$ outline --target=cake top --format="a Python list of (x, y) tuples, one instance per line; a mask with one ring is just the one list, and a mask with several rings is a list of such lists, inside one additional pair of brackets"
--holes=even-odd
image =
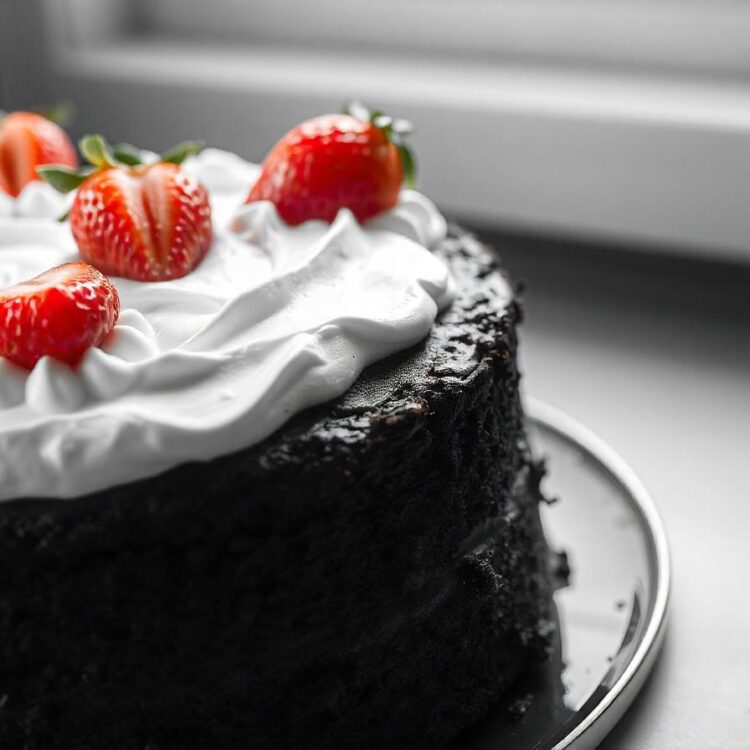
[[(47, 185), (32, 181), (1, 201), (5, 217), (0, 219), (0, 288), (16, 285), (62, 264), (82, 265), (81, 257), (111, 275), (109, 303), (96, 308), (100, 327), (112, 321), (111, 330), (70, 358), (43, 354), (35, 361), (0, 358), (0, 499), (27, 497), (73, 497), (152, 475), (189, 460), (206, 460), (260, 442), (300, 410), (344, 394), (367, 365), (417, 343), (429, 333), (438, 312), (451, 303), (452, 287), (446, 265), (428, 250), (445, 236), (445, 222), (428, 198), (403, 186), (403, 156), (395, 163), (388, 134), (376, 143), (388, 164), (375, 189), (360, 192), (358, 200), (343, 207), (329, 178), (298, 178), (283, 186), (274, 175), (302, 173), (306, 143), (341, 139), (359, 149), (374, 145), (371, 129), (337, 118), (294, 129), (260, 168), (230, 153), (209, 149), (178, 164), (134, 165), (173, 197), (177, 190), (193, 208), (194, 224), (210, 214), (210, 236), (184, 238), (178, 265), (169, 259), (174, 242), (163, 244), (163, 231), (117, 255), (96, 241), (96, 214), (99, 195), (128, 196), (141, 172), (121, 175), (106, 151), (92, 156), (106, 159), (93, 176), (87, 174), (73, 204), (73, 226), (53, 220), (68, 201)], [(123, 221), (133, 218), (174, 231), (173, 212), (136, 214), (123, 198)], [(28, 287), (0, 290), (0, 299), (28, 302)], [(361, 182), (360, 166), (347, 168)], [(66, 283), (70, 283), (71, 266), (64, 266)], [(384, 129), (393, 128), (393, 121), (380, 121)], [(47, 288), (37, 280), (34, 293)], [(131, 262), (146, 256), (150, 264)]]

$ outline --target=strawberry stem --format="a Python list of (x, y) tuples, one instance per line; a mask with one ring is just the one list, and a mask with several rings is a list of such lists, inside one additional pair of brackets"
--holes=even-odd
[(363, 121), (368, 122), (382, 131), (386, 137), (397, 149), (401, 163), (405, 185), (409, 188), (414, 188), (416, 183), (416, 163), (413, 153), (409, 147), (407, 141), (414, 129), (409, 121), (398, 118), (394, 118), (379, 110), (370, 111), (363, 103), (355, 100), (349, 103), (344, 109), (344, 113)]

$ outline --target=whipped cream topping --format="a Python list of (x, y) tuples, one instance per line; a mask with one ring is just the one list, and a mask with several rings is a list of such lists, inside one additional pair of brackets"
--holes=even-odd
[[(427, 249), (445, 236), (446, 223), (433, 204), (418, 192), (404, 190), (397, 207), (362, 226), (348, 210), (341, 210), (332, 224), (312, 220), (296, 227), (286, 225), (269, 202), (241, 205), (259, 169), (232, 154), (209, 148), (185, 163), (185, 168), (204, 182), (211, 197), (215, 240), (205, 260), (188, 276), (174, 281), (149, 283), (113, 278), (123, 307), (118, 323), (102, 347), (90, 350), (76, 371), (46, 356), (29, 374), (0, 358), (0, 500), (23, 497), (73, 497), (153, 475), (189, 460), (207, 460), (262, 441), (297, 412), (344, 393), (367, 365), (418, 342), (428, 334), (437, 314), (453, 298), (448, 268)], [(0, 219), (0, 288), (30, 278), (53, 266), (78, 258), (68, 225), (44, 219)]]
[(61, 216), (69, 209), (73, 199), (73, 194), (62, 195), (46, 182), (32, 181), (27, 184), (15, 198), (7, 194), (0, 188), (0, 218), (14, 217), (19, 218), (40, 218), (55, 219)]

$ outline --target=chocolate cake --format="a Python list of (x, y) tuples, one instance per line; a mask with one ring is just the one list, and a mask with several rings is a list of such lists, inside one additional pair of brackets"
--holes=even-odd
[[(62, 130), (27, 112), (4, 119), (3, 197), (0, 207), (0, 355), (0, 747), (27, 750), (233, 750), (248, 748), (439, 748), (454, 740), (498, 701), (519, 702), (508, 690), (549, 653), (554, 627), (548, 553), (538, 515), (540, 471), (526, 442), (516, 355), (519, 306), (490, 249), (446, 221), (429, 199), (414, 190), (408, 122), (354, 105), (348, 113), (316, 117), (287, 132), (258, 167), (230, 153), (183, 143), (159, 156), (89, 134), (78, 143), (86, 168), (27, 145), (50, 140), (72, 148)], [(50, 221), (69, 208), (69, 223)]]
[(73, 498), (16, 498), (0, 503), (0, 747), (29, 750), (235, 750), (239, 748), (438, 748), (482, 715), (533, 661), (545, 658), (553, 621), (547, 551), (538, 514), (540, 470), (526, 443), (516, 353), (520, 309), (491, 251), (461, 229), (453, 228), (434, 251), (450, 268), (457, 294), (421, 343), (368, 367), (344, 396), (299, 413), (260, 444), (204, 462), (185, 463), (158, 475)]

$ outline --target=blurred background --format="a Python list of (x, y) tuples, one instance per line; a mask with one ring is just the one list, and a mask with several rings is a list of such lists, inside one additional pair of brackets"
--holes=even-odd
[(666, 648), (646, 691), (604, 747), (662, 749), (750, 748), (750, 652), (750, 607), (744, 597), (750, 563), (747, 457), (750, 453), (750, 1), (739, 0), (367, 0), (0, 0), (0, 108), (10, 110), (66, 100), (75, 105), (74, 136), (93, 131), (158, 150), (191, 137), (259, 161), (281, 134), (300, 121), (357, 98), (415, 122), (421, 187), (451, 217), (475, 229), (496, 246), (515, 279), (524, 282), (526, 316), (523, 350), (526, 390), (584, 421), (614, 446), (645, 480), (665, 518), (676, 568), (672, 620)]
[(422, 187), (447, 210), (478, 223), (678, 247), (685, 251), (746, 258), (750, 244), (750, 213), (745, 208), (750, 179), (748, 78), (750, 74), (750, 5), (742, 0), (469, 0), (459, 4), (446, 0), (319, 0), (3, 0), (3, 100), (11, 108), (65, 98), (78, 107), (74, 130), (97, 130), (156, 149), (195, 135), (258, 161), (281, 134), (304, 117), (336, 109), (353, 96), (413, 120), (418, 128)]

